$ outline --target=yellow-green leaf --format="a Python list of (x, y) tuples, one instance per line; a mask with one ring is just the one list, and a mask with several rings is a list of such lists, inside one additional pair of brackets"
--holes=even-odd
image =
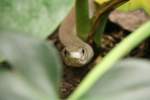
[(149, 3), (150, 5), (150, 0), (130, 0), (130, 1), (120, 7), (119, 6), (119, 10), (124, 11), (132, 11), (138, 9), (144, 9), (150, 16), (150, 8)]
[(96, 3), (100, 4), (100, 5), (109, 1), (111, 0), (95, 0)]

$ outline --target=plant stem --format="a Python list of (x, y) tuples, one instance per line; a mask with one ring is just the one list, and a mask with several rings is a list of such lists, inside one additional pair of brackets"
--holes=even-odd
[(99, 26), (98, 24), (99, 28), (98, 26), (97, 28), (94, 34), (93, 33), (94, 38), (94, 42), (95, 42), (97, 47), (100, 47), (101, 45), (101, 40), (106, 27), (107, 22), (108, 18), (108, 17), (110, 13), (105, 13), (105, 14), (101, 16), (102, 17), (98, 19), (101, 20), (97, 22), (99, 22)]
[(79, 0), (76, 0), (76, 24), (78, 36), (85, 41), (86, 41), (88, 37), (88, 33), (90, 32), (91, 27), (90, 23), (91, 25), (89, 17), (89, 13), (88, 0), (81, 0), (83, 1)]
[(148, 22), (131, 34), (120, 43), (109, 53), (108, 54), (100, 63), (95, 66), (95, 68), (89, 72), (89, 73), (84, 79), (74, 92), (68, 99), (69, 100), (79, 100), (79, 98), (85, 94), (96, 82), (96, 81), (101, 78), (100, 77), (111, 68), (112, 68), (112, 67), (115, 63), (126, 55), (137, 46), (143, 41), (150, 36), (150, 21)]
[(130, 0), (111, 0), (107, 2), (102, 4), (101, 5), (96, 3), (97, 4), (96, 7), (96, 11), (92, 19), (91, 31), (88, 37), (88, 41), (92, 38), (94, 37), (94, 41), (99, 48), (101, 42), (100, 41), (105, 28), (105, 25), (107, 21), (107, 18), (110, 12), (121, 5), (127, 2), (128, 1)]

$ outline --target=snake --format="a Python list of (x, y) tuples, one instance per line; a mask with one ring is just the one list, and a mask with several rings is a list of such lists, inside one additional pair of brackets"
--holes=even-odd
[(61, 24), (59, 28), (58, 36), (61, 43), (64, 47), (61, 51), (62, 58), (64, 62), (67, 66), (77, 67), (81, 67), (85, 65), (90, 62), (93, 57), (94, 53), (94, 52), (91, 46), (87, 43), (82, 40), (77, 36), (76, 25), (75, 11), (75, 7), (73, 7), (70, 12), (65, 18)]

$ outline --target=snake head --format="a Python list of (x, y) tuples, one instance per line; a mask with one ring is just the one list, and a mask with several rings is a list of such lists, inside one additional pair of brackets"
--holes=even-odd
[(65, 64), (69, 66), (78, 67), (80, 67), (86, 64), (91, 60), (93, 56), (93, 52), (92, 48), (88, 45), (85, 46), (84, 44), (84, 47), (70, 46), (67, 47), (62, 50), (62, 56)]

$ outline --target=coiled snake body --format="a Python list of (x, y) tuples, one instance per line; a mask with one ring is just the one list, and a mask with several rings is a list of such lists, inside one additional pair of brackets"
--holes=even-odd
[(76, 31), (75, 14), (75, 9), (73, 8), (69, 14), (65, 19), (60, 26), (59, 31), (59, 38), (61, 42), (64, 46), (64, 49), (62, 51), (62, 57), (66, 65), (71, 66), (78, 67), (82, 66), (86, 64), (92, 59), (93, 55), (94, 55), (93, 50), (90, 45), (89, 45), (83, 41), (77, 36)]

